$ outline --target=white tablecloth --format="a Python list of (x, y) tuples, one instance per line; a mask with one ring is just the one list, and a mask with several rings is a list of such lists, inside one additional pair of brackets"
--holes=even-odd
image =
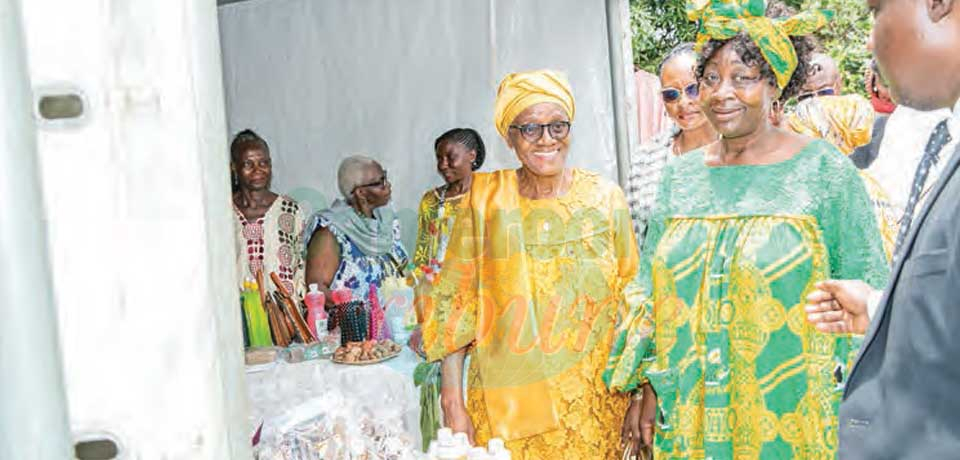
[(262, 439), (267, 439), (274, 434), (282, 420), (291, 414), (308, 406), (311, 400), (323, 396), (323, 392), (340, 391), (348, 399), (361, 405), (385, 410), (403, 420), (403, 431), (407, 433), (415, 446), (420, 446), (419, 411), (419, 392), (413, 382), (413, 373), (419, 358), (405, 346), (399, 357), (377, 364), (360, 366), (335, 364), (328, 360), (306, 361), (294, 364), (280, 363), (247, 367), (247, 383), (250, 413), (251, 434), (263, 422)]

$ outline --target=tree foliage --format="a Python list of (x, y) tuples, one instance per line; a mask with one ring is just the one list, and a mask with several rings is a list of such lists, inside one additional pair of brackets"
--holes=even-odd
[[(823, 8), (835, 11), (835, 17), (829, 26), (816, 34), (822, 48), (836, 60), (843, 74), (846, 92), (864, 92), (863, 77), (866, 63), (870, 57), (866, 44), (871, 26), (871, 19), (864, 0), (785, 0), (787, 4), (800, 10), (811, 8)], [(637, 67), (654, 73), (661, 58), (675, 45), (695, 39), (695, 25), (687, 20), (684, 0), (630, 0), (634, 60)]]

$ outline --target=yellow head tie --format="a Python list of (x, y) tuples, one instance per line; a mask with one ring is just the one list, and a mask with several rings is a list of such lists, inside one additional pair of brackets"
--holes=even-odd
[(530, 72), (512, 73), (503, 78), (499, 86), (495, 103), (494, 118), (495, 125), (500, 135), (506, 138), (510, 125), (519, 114), (529, 107), (542, 102), (551, 102), (560, 105), (566, 112), (571, 123), (575, 115), (575, 105), (571, 87), (566, 78), (560, 73), (550, 70), (540, 70)]

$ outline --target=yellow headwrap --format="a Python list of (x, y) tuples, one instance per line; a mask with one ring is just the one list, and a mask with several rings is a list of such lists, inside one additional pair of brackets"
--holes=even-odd
[(529, 107), (542, 102), (553, 102), (563, 107), (572, 122), (575, 115), (575, 106), (572, 91), (569, 83), (565, 76), (555, 71), (549, 70), (533, 71), (508, 74), (501, 82), (498, 89), (494, 113), (494, 123), (500, 135), (506, 138), (510, 125), (519, 114)]
[(800, 102), (786, 120), (786, 124), (792, 131), (813, 137), (825, 139), (839, 148), (844, 155), (849, 155), (858, 147), (870, 143), (875, 115), (872, 105), (867, 99), (859, 95), (846, 95), (842, 96), (823, 96), (811, 98)]

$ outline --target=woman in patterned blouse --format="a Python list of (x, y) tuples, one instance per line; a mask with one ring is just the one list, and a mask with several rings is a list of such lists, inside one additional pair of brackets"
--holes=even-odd
[(638, 242), (641, 247), (663, 168), (670, 158), (699, 148), (717, 139), (717, 133), (704, 115), (699, 105), (699, 87), (695, 73), (697, 56), (691, 43), (685, 43), (676, 47), (667, 54), (659, 65), (658, 72), (662, 88), (661, 93), (667, 114), (674, 124), (642, 147), (632, 162), (626, 195), (634, 223)]
[[(434, 148), (437, 172), (444, 179), (444, 185), (428, 190), (422, 197), (419, 208), (417, 241), (413, 257), (414, 270), (412, 274), (419, 293), (438, 276), (454, 222), (455, 210), (471, 188), (473, 173), (481, 167), (485, 158), (485, 146), (478, 132), (469, 128), (453, 128), (436, 139)], [(420, 383), (421, 389), (421, 427), (424, 449), (428, 449), (430, 441), (435, 439), (441, 418), (439, 404), (433, 403), (440, 395), (440, 361), (419, 363), (416, 374), (425, 376)], [(410, 346), (423, 356), (421, 330), (419, 326), (411, 337)], [(418, 308), (417, 314), (418, 324), (424, 319)]]
[(418, 231), (417, 242), (413, 257), (415, 267), (414, 274), (420, 283), (435, 275), (444, 256), (446, 244), (453, 222), (454, 210), (471, 186), (473, 173), (482, 166), (485, 156), (485, 148), (479, 133), (470, 128), (455, 128), (446, 132), (435, 140), (435, 150), (437, 171), (444, 181), (444, 185), (427, 191), (421, 199), (418, 216)]
[[(289, 292), (293, 293), (298, 299), (302, 297), (304, 286), (304, 265), (301, 255), (304, 215), (298, 203), (287, 195), (280, 195), (270, 190), (272, 175), (272, 166), (269, 147), (264, 139), (250, 129), (237, 133), (231, 145), (231, 167), (234, 187), (233, 206), (235, 211), (238, 279), (241, 283), (247, 279), (255, 278), (257, 272), (262, 271), (266, 280), (271, 272), (277, 273)], [(267, 283), (268, 293), (276, 289), (272, 283)]]

